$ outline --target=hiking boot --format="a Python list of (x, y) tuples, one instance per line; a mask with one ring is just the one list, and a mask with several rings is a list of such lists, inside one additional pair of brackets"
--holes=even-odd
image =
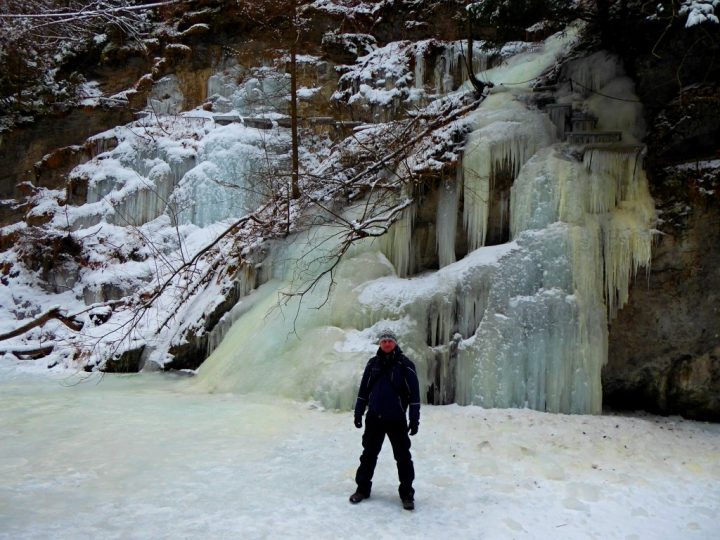
[(403, 509), (411, 511), (415, 509), (414, 500), (412, 499), (403, 499), (402, 502)]
[(356, 504), (364, 500), (365, 499), (369, 498), (369, 495), (367, 495), (359, 491), (354, 492), (349, 498), (349, 500), (352, 504)]

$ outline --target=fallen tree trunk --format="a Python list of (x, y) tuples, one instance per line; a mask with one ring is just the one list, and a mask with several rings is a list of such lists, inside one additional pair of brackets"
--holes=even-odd
[(83, 323), (65, 315), (61, 312), (59, 307), (55, 307), (39, 317), (17, 329), (7, 333), (0, 335), (0, 341), (6, 340), (23, 334), (34, 328), (41, 326), (53, 319), (58, 320), (71, 329), (75, 331), (81, 330), (83, 326)]
[(51, 353), (54, 349), (53, 345), (46, 346), (37, 348), (0, 350), (0, 354), (10, 353), (22, 360), (35, 360), (44, 357)]

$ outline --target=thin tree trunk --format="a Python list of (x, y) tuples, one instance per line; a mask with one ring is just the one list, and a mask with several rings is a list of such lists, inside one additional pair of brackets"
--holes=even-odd
[(609, 0), (596, 0), (597, 20), (602, 45), (607, 47), (610, 43), (609, 11), (610, 7)]
[(290, 50), (290, 75), (291, 79), (290, 98), (291, 132), (292, 160), (291, 193), (291, 198), (296, 199), (300, 198), (299, 179), (299, 159), (298, 118), (297, 95), (297, 47), (299, 36), (296, 20), (296, 0), (290, 1), (290, 8), (292, 20), (291, 25), (291, 34), (293, 34)]
[(487, 84), (477, 79), (473, 66), (474, 43), (473, 32), (473, 23), (474, 17), (472, 12), (468, 12), (468, 30), (467, 44), (468, 50), (466, 57), (466, 68), (468, 73), (468, 77), (478, 96), (481, 96)]

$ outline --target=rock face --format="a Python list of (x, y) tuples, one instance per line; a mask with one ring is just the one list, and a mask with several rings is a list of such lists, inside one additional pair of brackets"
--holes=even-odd
[(604, 405), (611, 408), (646, 410), (704, 420), (720, 421), (720, 256), (717, 250), (720, 240), (720, 171), (718, 140), (720, 136), (720, 90), (717, 85), (718, 67), (711, 61), (720, 49), (720, 43), (710, 35), (717, 28), (698, 25), (687, 30), (680, 24), (666, 30), (665, 25), (647, 23), (643, 32), (631, 30), (632, 22), (628, 18), (615, 24), (614, 45), (635, 80), (637, 92), (644, 106), (649, 129), (646, 137), (648, 177), (659, 215), (658, 237), (649, 274), (639, 274), (630, 293), (630, 301), (611, 323), (609, 335), (609, 359), (603, 373)]
[(652, 268), (647, 279), (641, 274), (633, 286), (629, 302), (613, 322), (610, 329), (609, 359), (604, 371), (604, 394), (606, 406), (624, 409), (643, 409), (666, 414), (676, 414), (703, 420), (720, 421), (720, 253), (716, 250), (720, 242), (720, 213), (715, 205), (704, 208), (697, 206), (692, 209), (685, 227), (664, 232), (655, 251)]
[(38, 181), (38, 185), (57, 187), (57, 182), (44, 182), (45, 178), (35, 178), (35, 164), (41, 161), (44, 155), (58, 148), (81, 144), (90, 136), (115, 126), (124, 124), (132, 120), (132, 112), (126, 108), (88, 108), (73, 110), (60, 118), (45, 117), (26, 127), (17, 129), (0, 137), (0, 160), (4, 165), (0, 173), (0, 198), (18, 197), (17, 184), (26, 180)]
[(630, 301), (611, 324), (609, 336), (609, 357), (603, 379), (605, 405), (614, 408), (647, 410), (705, 420), (720, 421), (720, 281), (720, 191), (720, 160), (712, 159), (712, 142), (717, 143), (716, 135), (720, 121), (719, 98), (714, 86), (694, 86), (680, 98), (673, 99), (658, 112), (647, 139), (652, 182), (651, 188), (659, 213), (659, 235), (648, 277), (639, 275), (631, 291)]

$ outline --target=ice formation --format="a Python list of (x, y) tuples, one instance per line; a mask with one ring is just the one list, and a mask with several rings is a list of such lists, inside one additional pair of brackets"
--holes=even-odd
[(270, 114), (277, 114), (287, 108), (287, 97), (289, 93), (290, 85), (289, 76), (270, 66), (259, 67), (249, 70), (239, 65), (232, 60), (228, 60), (225, 66), (208, 79), (208, 99), (213, 102), (213, 110), (220, 112), (227, 112), (234, 111), (243, 116)]
[[(607, 357), (607, 320), (627, 301), (629, 282), (638, 269), (649, 265), (654, 213), (638, 145), (588, 145), (574, 151), (583, 153), (582, 161), (573, 158), (567, 144), (558, 142), (556, 128), (548, 114), (527, 109), (510, 91), (491, 94), (479, 111), (465, 149), (460, 179), (444, 179), (439, 186), (434, 239), (440, 270), (417, 276), (413, 237), (417, 210), (410, 207), (382, 241), (359, 244), (339, 266), (330, 295), (326, 283), (312, 291), (303, 303), (322, 306), (315, 311), (293, 304), (271, 310), (285, 291), (297, 286), (299, 273), (277, 261), (304, 260), (306, 249), (332, 249), (325, 233), (317, 229), (302, 243), (294, 240), (272, 260), (272, 280), (246, 296), (236, 309), (236, 321), (200, 371), (198, 387), (213, 390), (268, 390), (295, 397), (318, 399), (326, 406), (347, 407), (352, 403), (355, 383), (366, 357), (373, 353), (375, 330), (390, 325), (401, 335), (402, 346), (417, 363), (425, 400), (437, 403), (478, 404), (487, 407), (528, 407), (555, 412), (598, 413), (601, 409), (600, 371)], [(549, 39), (545, 47), (510, 58), (504, 69), (495, 68), (496, 80), (536, 76), (572, 43), (573, 31)], [(499, 201), (509, 221), (511, 242), (483, 248), (497, 175), (510, 182), (509, 199)], [(581, 62), (571, 66), (577, 79), (594, 88), (626, 88), (622, 95), (632, 97), (621, 70), (604, 57), (585, 61), (605, 65), (603, 76)], [(598, 121), (617, 125), (631, 141), (637, 105), (630, 111), (598, 110)], [(570, 87), (559, 96), (574, 109), (590, 110), (592, 96)], [(455, 251), (460, 203), (469, 253), (458, 261)], [(415, 81), (425, 75), (416, 58)]]
[(382, 251), (391, 261), (397, 273), (401, 277), (406, 277), (414, 273), (416, 269), (416, 261), (415, 244), (413, 241), (413, 234), (416, 209), (415, 204), (402, 213), (400, 220), (393, 225), (388, 233), (384, 236), (380, 242)]
[[(287, 150), (290, 135), (281, 129), (261, 130), (238, 123), (223, 126), (215, 125), (211, 114), (199, 110), (177, 115), (182, 100), (175, 77), (167, 77), (156, 84), (153, 94), (168, 96), (159, 101), (151, 97), (152, 114), (128, 127), (116, 129), (110, 134), (118, 139), (118, 146), (102, 153), (95, 159), (73, 170), (72, 178), (87, 178), (87, 204), (71, 213), (68, 218), (74, 229), (86, 228), (103, 220), (118, 225), (140, 226), (168, 212), (175, 223), (204, 226), (232, 217), (238, 216), (259, 205), (270, 191), (280, 189), (276, 184), (282, 176), (278, 172), (288, 167)], [(239, 67), (232, 66), (210, 77), (207, 91), (214, 101), (225, 100), (229, 110), (239, 114), (266, 115), (282, 106), (287, 86), (285, 77), (264, 68), (256, 70), (239, 84), (236, 79), (244, 73)]]
[(634, 92), (634, 83), (625, 73), (619, 60), (608, 52), (600, 51), (587, 57), (568, 62), (564, 69), (563, 78), (564, 82), (560, 91), (561, 97), (559, 102), (568, 105), (581, 105), (584, 111), (592, 114), (598, 121), (595, 127), (600, 130), (609, 131), (622, 131), (624, 142), (636, 142), (642, 139), (645, 128), (642, 106)]
[(148, 98), (148, 107), (155, 115), (177, 115), (183, 110), (184, 96), (182, 92), (178, 78), (174, 75), (169, 75), (164, 77), (155, 83)]
[(182, 129), (188, 132), (187, 138), (178, 140), (157, 137), (140, 121), (132, 128), (117, 128), (103, 136), (115, 136), (120, 143), (115, 148), (101, 153), (97, 158), (74, 169), (71, 174), (71, 179), (85, 179), (87, 186), (86, 204), (68, 213), (67, 217), (73, 229), (86, 228), (103, 220), (117, 225), (138, 226), (157, 218), (166, 211), (168, 202), (178, 182), (196, 163), (195, 143), (190, 134), (204, 133), (205, 118), (193, 119), (178, 117), (174, 122), (183, 125)]
[[(239, 302), (207, 337), (209, 355), (194, 383), (197, 390), (263, 392), (319, 401), (326, 407), (350, 408), (365, 360), (374, 352), (376, 331), (391, 326), (401, 337), (401, 345), (417, 364), (424, 398), (433, 403), (478, 404), (487, 407), (526, 407), (559, 412), (597, 413), (601, 406), (600, 370), (607, 357), (607, 320), (627, 301), (629, 284), (635, 272), (649, 264), (654, 210), (643, 171), (641, 147), (635, 144), (574, 145), (560, 141), (570, 113), (580, 112), (600, 129), (616, 129), (626, 142), (639, 140), (640, 111), (629, 80), (611, 57), (598, 56), (570, 64), (567, 77), (583, 84), (560, 86), (558, 107), (545, 113), (528, 107), (528, 84), (572, 47), (577, 32), (572, 28), (539, 47), (512, 47), (517, 53), (483, 74), (498, 85), (474, 115), (457, 177), (443, 177), (423, 194), (437, 207), (409, 207), (382, 239), (357, 243), (338, 266), (301, 299), (292, 295), (331, 265), (338, 237), (332, 227), (318, 226), (267, 246), (269, 256), (246, 267), (238, 284)], [(287, 166), (288, 133), (281, 128), (258, 130), (240, 122), (216, 126), (210, 113), (194, 110), (192, 116), (151, 117), (172, 126), (173, 138), (141, 121), (113, 132), (118, 144), (72, 173), (88, 180), (87, 204), (66, 211), (72, 228), (86, 227), (104, 219), (118, 225), (178, 227), (178, 243), (196, 232), (204, 239), (224, 221), (259, 205), (270, 191), (278, 192)], [(444, 44), (431, 71), (420, 48), (407, 43), (372, 52), (356, 75), (363, 84), (372, 79), (372, 59), (378, 59), (386, 75), (384, 100), (401, 78), (408, 92), (446, 92), (457, 83), (461, 47)], [(264, 67), (250, 72), (230, 63), (208, 81), (208, 95), (216, 108), (240, 119), (249, 113), (268, 120), (276, 117), (268, 94), (284, 95), (287, 80)], [(584, 86), (624, 98), (623, 107), (607, 107), (607, 97), (587, 90)], [(381, 57), (401, 48), (404, 55), (382, 64)], [(90, 287), (87, 298), (100, 298), (102, 287)], [(507, 226), (507, 242), (491, 231)], [(416, 275), (436, 263), (438, 270)], [(354, 210), (346, 207), (349, 223)], [(148, 272), (137, 279), (153, 279)]]
[(277, 244), (263, 263), (268, 281), (240, 300), (227, 317), (235, 323), (223, 325), (222, 334), (214, 337), (210, 347), (217, 347), (200, 368), (196, 387), (201, 390), (220, 391), (263, 392), (304, 399), (315, 399), (332, 408), (348, 408), (352, 406), (355, 380), (361, 361), (368, 353), (366, 339), (357, 340), (356, 345), (348, 344), (343, 355), (341, 343), (357, 332), (349, 328), (364, 328), (362, 311), (357, 309), (356, 287), (366, 281), (392, 273), (392, 266), (377, 252), (353, 252), (341, 266), (335, 276), (337, 283), (333, 293), (328, 297), (329, 278), (322, 281), (303, 298), (301, 306), (299, 298), (290, 298), (285, 294), (302, 286), (308, 278), (327, 268), (326, 256), (331, 255), (336, 243), (333, 227), (318, 227)]
[[(397, 41), (375, 49), (359, 59), (355, 66), (351, 66), (340, 78), (340, 89), (334, 93), (333, 99), (367, 110), (375, 121), (392, 121), (403, 109), (428, 102), (432, 98), (448, 94), (456, 90), (467, 78), (467, 45), (465, 41), (424, 40), (419, 42)], [(492, 53), (484, 49), (484, 42), (475, 42), (472, 61), (474, 73), (481, 75), (487, 68)]]
[[(442, 95), (447, 94), (456, 89), (456, 81), (463, 81), (468, 78), (466, 59), (468, 51), (467, 43), (460, 41), (454, 41), (447, 44), (436, 60), (433, 72), (434, 89), (435, 94)], [(480, 74), (488, 69), (488, 53), (482, 49), (483, 43), (474, 43), (472, 64), (474, 74)], [(421, 57), (418, 61), (424, 64), (425, 59)], [(421, 72), (425, 72), (424, 65)]]
[(463, 188), (464, 193), (463, 222), (468, 237), (469, 249), (476, 249), (484, 245), (487, 231), (490, 196), (496, 176), (501, 171), (515, 178), (524, 163), (540, 148), (548, 145), (553, 140), (554, 128), (545, 114), (530, 114), (525, 107), (516, 101), (511, 94), (503, 93), (494, 95), (487, 99), (476, 117), (477, 128), (469, 135), (463, 160), (464, 183)]
[(177, 213), (177, 220), (181, 223), (192, 223), (202, 226), (230, 217), (241, 215), (260, 205), (275, 186), (277, 171), (287, 164), (281, 156), (282, 151), (290, 142), (286, 133), (269, 133), (235, 123), (216, 129), (204, 138), (198, 152), (198, 165), (184, 175), (173, 195), (172, 201)]

